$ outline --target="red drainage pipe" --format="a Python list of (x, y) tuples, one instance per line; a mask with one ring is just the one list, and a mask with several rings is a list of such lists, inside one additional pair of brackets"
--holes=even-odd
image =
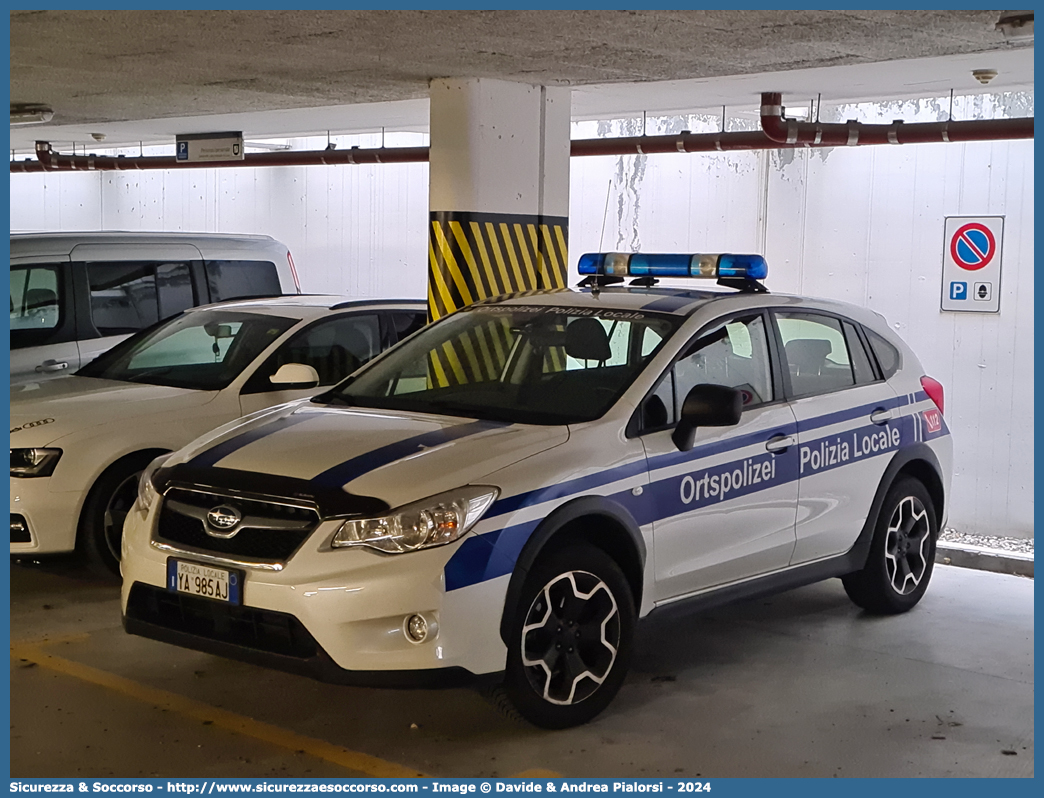
[[(1033, 138), (1033, 118), (957, 122), (904, 124), (900, 121), (887, 125), (802, 123), (784, 118), (780, 93), (764, 93), (762, 97), (761, 119), (763, 131), (694, 134), (687, 132), (672, 135), (576, 140), (571, 142), (571, 156), (620, 155), (778, 149), (806, 146), (813, 147), (942, 142)], [(285, 166), (404, 163), (429, 161), (429, 147), (416, 147), (280, 152), (248, 154), (240, 161), (181, 163), (172, 156), (127, 157), (62, 155), (54, 152), (48, 142), (36, 142), (37, 161), (11, 161), (10, 172), (79, 171)]]
[[(131, 170), (234, 167), (330, 165), (423, 162), (429, 161), (429, 147), (363, 149), (281, 152), (250, 154), (238, 161), (182, 163), (172, 156), (127, 157), (62, 155), (54, 152), (48, 142), (36, 142), (37, 161), (11, 161), (11, 172)], [(571, 155), (576, 156), (711, 152), (716, 151), (774, 149), (781, 147), (760, 131), (696, 134), (685, 132), (673, 135), (581, 140), (571, 142)]]
[(761, 120), (763, 132), (774, 142), (785, 145), (817, 147), (981, 141), (1034, 138), (1034, 119), (1030, 118), (906, 124), (900, 120), (889, 124), (863, 124), (853, 120), (842, 124), (828, 124), (816, 122), (802, 122), (785, 118), (781, 93), (762, 93)]
[(308, 151), (247, 154), (242, 160), (234, 161), (182, 163), (172, 156), (120, 157), (87, 155), (81, 156), (54, 153), (49, 142), (36, 142), (37, 161), (11, 161), (11, 172), (177, 169), (195, 167), (215, 168), (233, 167), (368, 164), (422, 162), (428, 161), (428, 147), (410, 147), (388, 148)]

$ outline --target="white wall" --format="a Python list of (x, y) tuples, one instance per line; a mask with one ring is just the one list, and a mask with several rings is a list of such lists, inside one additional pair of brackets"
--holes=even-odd
[[(955, 469), (948, 524), (964, 532), (1033, 537), (1034, 271), (1033, 141), (998, 142), (707, 154), (573, 158), (570, 247), (573, 260), (586, 251), (752, 251), (765, 253), (770, 267), (768, 286), (774, 291), (827, 297), (864, 305), (878, 311), (917, 352), (928, 374), (944, 383), (947, 417), (955, 444)], [(959, 215), (1005, 216), (1000, 314), (944, 313), (940, 311), (944, 218)], [(934, 121), (947, 115), (948, 107), (934, 103), (831, 109), (834, 119)], [(958, 111), (995, 116), (1032, 114), (1032, 100), (1022, 95), (995, 102), (969, 99)], [(646, 122), (648, 133), (716, 130), (720, 119), (693, 116)], [(634, 135), (641, 132), (641, 119), (580, 125), (580, 135)]]
[[(1033, 536), (1033, 141), (716, 154), (573, 158), (571, 162), (570, 250), (573, 263), (582, 252), (614, 249), (658, 251), (762, 251), (768, 256), (770, 289), (843, 299), (878, 310), (917, 351), (927, 371), (946, 387), (946, 416), (953, 432), (956, 461), (949, 524), (968, 533)], [(155, 229), (269, 233), (291, 246), (306, 291), (377, 297), (424, 296), (427, 262), (427, 165), (401, 165), (238, 169), (11, 176), (11, 229)], [(999, 315), (942, 313), (939, 309), (944, 217), (952, 215), (1005, 215), (1001, 311)], [(899, 107), (884, 104), (856, 109), (825, 109), (823, 118), (937, 119), (949, 109), (925, 103)], [(646, 122), (648, 132), (715, 129), (721, 120), (693, 115)], [(640, 133), (642, 120), (575, 124), (573, 137)], [(295, 142), (295, 148), (322, 149), (325, 139)], [(377, 147), (380, 137), (353, 137), (351, 143)], [(1014, 115), (1033, 113), (1022, 95)], [(415, 134), (388, 146), (417, 145)], [(1005, 115), (1001, 108), (986, 108), (986, 115)]]
[[(237, 168), (11, 175), (11, 230), (154, 230), (268, 234), (286, 243), (293, 254), (304, 291), (362, 297), (422, 297), (426, 296), (428, 184), (427, 164), (391, 164), (385, 165), (322, 167)], [(427, 139), (415, 133), (387, 137), (386, 146), (416, 146)], [(320, 150), (328, 144), (326, 139), (295, 139), (295, 149)], [(367, 147), (381, 146), (381, 135), (351, 137), (347, 143)], [(137, 148), (118, 152), (137, 156)], [(348, 137), (338, 137), (343, 148)]]

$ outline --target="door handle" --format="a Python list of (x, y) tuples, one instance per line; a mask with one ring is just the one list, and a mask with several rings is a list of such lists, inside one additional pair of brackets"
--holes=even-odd
[(891, 410), (881, 409), (876, 409), (870, 416), (871, 423), (878, 425), (884, 425), (893, 418), (893, 414)]
[(796, 444), (795, 436), (787, 435), (776, 435), (768, 440), (765, 445), (766, 450), (774, 454), (782, 453), (792, 446)]
[(68, 368), (68, 362), (51, 360), (45, 361), (36, 367), (35, 371), (40, 373), (61, 371)]

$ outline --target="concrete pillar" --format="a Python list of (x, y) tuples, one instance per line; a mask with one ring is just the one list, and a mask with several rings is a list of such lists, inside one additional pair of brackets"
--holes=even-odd
[(432, 321), (475, 301), (503, 294), (566, 286), (570, 136), (570, 89), (543, 87), (489, 79), (435, 79), (430, 86), (429, 313)]

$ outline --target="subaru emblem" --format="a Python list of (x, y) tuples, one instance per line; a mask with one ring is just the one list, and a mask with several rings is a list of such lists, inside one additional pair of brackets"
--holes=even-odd
[(206, 516), (206, 531), (208, 535), (218, 538), (232, 538), (238, 531), (237, 527), (243, 519), (239, 510), (229, 505), (220, 505), (210, 510)]

